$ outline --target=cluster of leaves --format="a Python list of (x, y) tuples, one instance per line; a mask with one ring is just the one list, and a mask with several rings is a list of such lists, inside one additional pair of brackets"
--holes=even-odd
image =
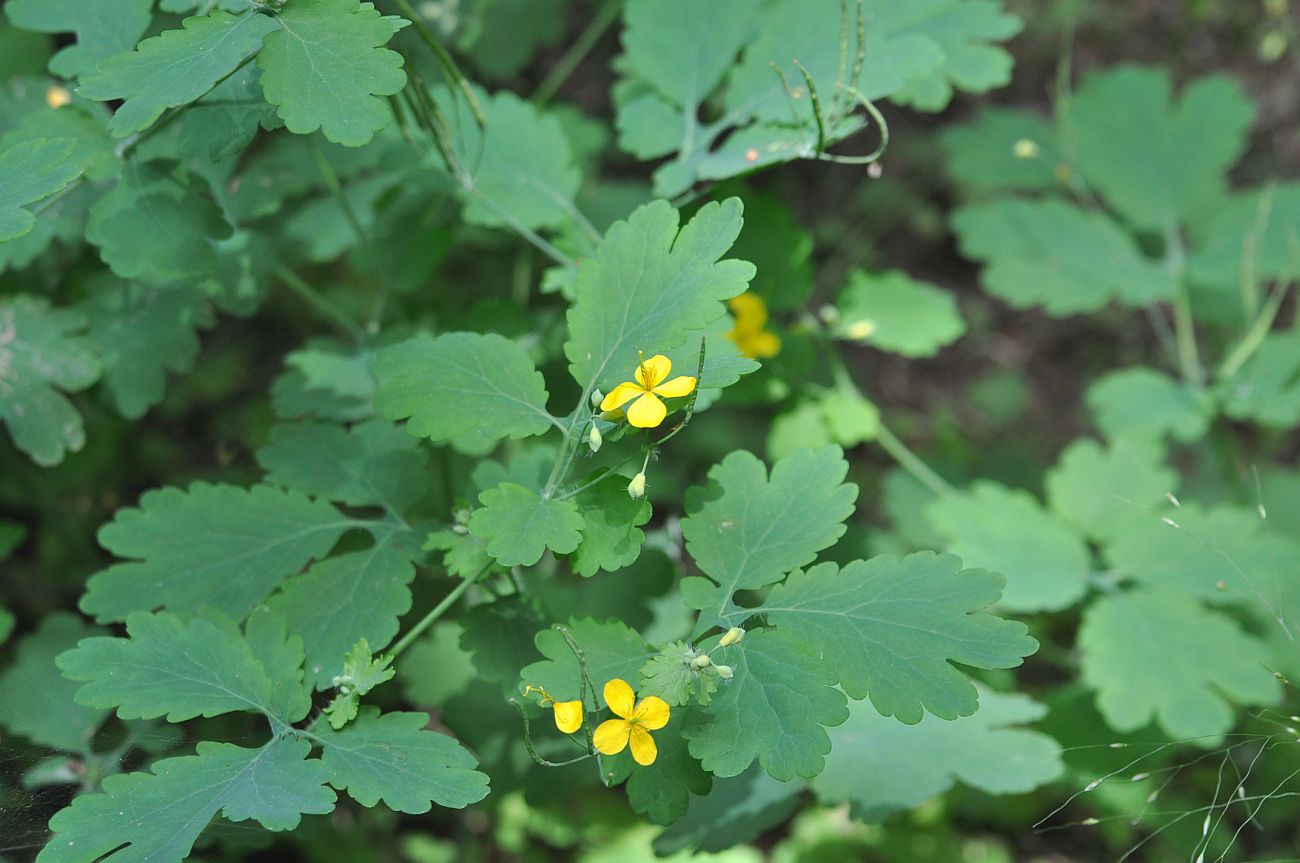
[[(132, 503), (106, 497), (98, 544), (116, 560), (70, 573), (81, 615), (58, 610), (24, 633), (0, 679), (0, 725), (40, 752), (22, 782), (76, 791), (39, 834), (40, 861), (179, 860), (212, 843), (234, 856), (273, 840), (208, 824), (253, 821), (313, 855), (338, 854), (339, 832), (310, 817), (348, 807), (361, 835), (392, 832), (381, 809), (436, 819), (475, 803), (490, 810), (504, 849), (521, 800), (610, 805), (612, 786), (651, 827), (605, 845), (610, 859), (732, 849), (814, 803), (875, 823), (963, 784), (998, 796), (1035, 791), (1067, 770), (1060, 744), (1080, 732), (1021, 727), (1094, 708), (1116, 734), (1147, 730), (1215, 746), (1248, 708), (1280, 704), (1279, 670), (1300, 673), (1289, 621), (1300, 615), (1300, 522), (1266, 523), (1247, 490), (1174, 471), (1244, 426), (1265, 436), (1248, 457), (1279, 460), (1300, 417), (1300, 339), (1283, 326), (1300, 195), (1284, 184), (1230, 192), (1226, 174), (1243, 152), (1252, 107), (1226, 77), (1192, 81), (1177, 99), (1164, 72), (1129, 67), (1093, 73), (1058, 99), (1055, 119), (991, 108), (943, 137), (950, 172), (965, 198), (951, 225), (991, 297), (1056, 317), (1144, 309), (1168, 357), (1098, 374), (1085, 395), (1099, 437), (1070, 442), (1032, 490), (995, 470), (966, 469), (954, 487), (904, 446), (844, 360), (867, 352), (911, 362), (935, 356), (981, 326), (943, 286), (895, 268), (850, 268), (835, 298), (813, 309), (812, 238), (778, 197), (750, 187), (741, 175), (797, 159), (865, 165), (878, 159), (827, 152), (859, 133), (889, 138), (878, 103), (930, 112), (1008, 82), (1012, 59), (999, 45), (1022, 26), (995, 1), (628, 0), (599, 7), (579, 43), (622, 19), (611, 128), (568, 105), (549, 108), (549, 77), (532, 100), (468, 81), (516, 82), (534, 52), (558, 40), (559, 1), (477, 0), (457, 19), (438, 4), (225, 0), (11, 0), (3, 37), (57, 34), (65, 47), (6, 80), (0, 100), (0, 410), (15, 476), (66, 476), (122, 446), (121, 420), (139, 429), (193, 395), (203, 332), (263, 327), (282, 335), (276, 375), (250, 371), (258, 407), (222, 431), (252, 455), (165, 470), (156, 489), (119, 476)], [(651, 766), (554, 731), (529, 692), (580, 705), (588, 730), (606, 708), (600, 686), (617, 678), (672, 707)], [(696, 383), (656, 429), (635, 428), (599, 403), (659, 353)], [(1017, 693), (1014, 672), (1042, 644), (1077, 654), (1083, 707), (1055, 709), (1061, 692)], [(901, 465), (864, 501), (846, 451), (872, 444)], [(646, 181), (611, 180), (607, 162), (657, 161)], [(26, 543), (26, 527), (0, 520), (0, 562)], [(1272, 494), (1300, 501), (1300, 481), (1260, 467)], [(880, 504), (890, 524), (866, 533), (855, 513)], [(442, 853), (414, 839), (402, 852), (419, 861)], [(22, 622), (0, 607), (0, 643)]]

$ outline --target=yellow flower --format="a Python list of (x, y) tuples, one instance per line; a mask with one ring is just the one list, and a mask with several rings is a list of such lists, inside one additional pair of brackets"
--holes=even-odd
[(581, 700), (558, 702), (540, 686), (530, 684), (525, 687), (525, 695), (535, 691), (541, 694), (540, 706), (544, 707), (550, 704), (557, 729), (563, 733), (570, 734), (578, 730), (583, 724), (585, 713)]
[(764, 328), (769, 318), (765, 301), (756, 293), (746, 292), (729, 300), (729, 306), (735, 318), (735, 325), (727, 335), (739, 348), (744, 355), (752, 358), (763, 359), (773, 357), (780, 351), (781, 343), (780, 337)]
[(662, 423), (667, 413), (667, 408), (659, 397), (675, 398), (689, 395), (696, 387), (696, 378), (691, 376), (680, 376), (671, 380), (666, 380), (672, 368), (672, 362), (664, 355), (656, 355), (639, 363), (634, 373), (635, 382), (625, 382), (620, 384), (602, 400), (600, 407), (602, 411), (614, 411), (625, 407), (627, 418), (632, 426), (640, 428), (655, 428)]
[(670, 706), (657, 696), (650, 696), (637, 703), (632, 689), (626, 681), (617, 678), (606, 682), (603, 692), (606, 703), (617, 718), (604, 721), (594, 732), (594, 743), (597, 750), (606, 755), (617, 755), (630, 745), (633, 759), (642, 766), (653, 764), (657, 756), (657, 747), (649, 732), (660, 729), (669, 722)]

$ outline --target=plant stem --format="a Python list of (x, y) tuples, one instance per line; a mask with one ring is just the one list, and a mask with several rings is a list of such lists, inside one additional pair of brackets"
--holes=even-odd
[(1180, 373), (1185, 382), (1199, 388), (1204, 384), (1204, 376), (1197, 347), (1189, 294), (1185, 276), (1185, 250), (1181, 236), (1176, 226), (1171, 226), (1166, 232), (1166, 266), (1175, 283), (1175, 296), (1173, 302), (1173, 315)]
[(917, 456), (890, 431), (882, 422), (877, 429), (877, 441), (886, 452), (894, 459), (896, 463), (938, 496), (946, 496), (955, 493), (955, 488)]
[(485, 115), (467, 78), (461, 71), (450, 54), (428, 27), (422, 18), (407, 0), (393, 0), (398, 8), (412, 23), (417, 33), (433, 54), (441, 67), (445, 76), (462, 92), (474, 116), (478, 126), (481, 130), (486, 124)]
[(347, 316), (334, 304), (304, 280), (287, 268), (282, 266), (276, 269), (276, 275), (301, 298), (318, 311), (335, 322), (355, 340), (360, 343), (365, 341), (365, 334), (361, 327)]
[(460, 597), (490, 569), (489, 565), (470, 577), (466, 578), (441, 601), (432, 609), (404, 636), (385, 654), (394, 659), (412, 644), (457, 601)]
[(555, 65), (551, 69), (533, 94), (533, 101), (539, 105), (545, 105), (551, 99), (618, 17), (620, 6), (617, 2), (604, 2), (591, 18), (587, 25)]

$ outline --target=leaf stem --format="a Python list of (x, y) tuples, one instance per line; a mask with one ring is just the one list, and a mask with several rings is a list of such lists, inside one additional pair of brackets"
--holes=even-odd
[(413, 628), (394, 645), (392, 649), (385, 652), (389, 657), (394, 659), (409, 647), (435, 622), (475, 583), (492, 568), (489, 564), (470, 577), (466, 578), (432, 609), (417, 622)]
[(889, 428), (881, 422), (878, 427), (876, 440), (895, 462), (938, 496), (948, 496), (955, 492), (955, 488), (930, 467), (895, 436)]
[(422, 18), (407, 0), (394, 0), (395, 4), (411, 22), (421, 39), (435, 56), (444, 74), (463, 94), (475, 118), (477, 125), (481, 130), (486, 124), (485, 115), (467, 78), (461, 71), (450, 54), (428, 27)]
[(1189, 293), (1185, 275), (1185, 247), (1177, 226), (1171, 225), (1166, 231), (1166, 268), (1175, 282), (1175, 295), (1172, 306), (1180, 374), (1186, 383), (1199, 388), (1204, 385), (1204, 372), (1199, 359)]
[(361, 327), (347, 316), (341, 309), (300, 277), (286, 267), (282, 266), (276, 269), (276, 275), (301, 298), (319, 312), (336, 323), (356, 341), (360, 344), (367, 339)]
[(533, 94), (532, 100), (540, 106), (549, 102), (577, 67), (594, 47), (613, 23), (617, 20), (621, 5), (614, 2), (604, 2), (591, 18), (587, 25), (557, 62), (552, 67)]

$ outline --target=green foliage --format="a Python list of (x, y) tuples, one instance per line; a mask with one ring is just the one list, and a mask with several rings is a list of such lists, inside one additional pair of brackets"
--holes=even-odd
[[(365, 638), (358, 640), (353, 648), (344, 656), (342, 672), (331, 680), (339, 692), (326, 707), (324, 713), (331, 727), (337, 732), (357, 717), (361, 698), (377, 686), (393, 678), (396, 673), (391, 667), (391, 657), (375, 658)], [(373, 801), (367, 805), (375, 805)]]
[(1158, 440), (1167, 436), (1186, 442), (1197, 440), (1204, 434), (1212, 416), (1209, 400), (1205, 394), (1188, 388), (1158, 370), (1140, 367), (1113, 371), (1093, 383), (1087, 393), (1086, 399), (1098, 426), (1109, 438), (1116, 439), (1129, 435), (1147, 436)]
[(12, 145), (0, 153), (0, 242), (15, 239), (29, 232), (35, 223), (35, 218), (31, 212), (23, 208), (59, 192), (81, 174), (81, 169), (74, 157), (76, 139), (56, 138), (50, 140), (36, 138)]
[(547, 549), (562, 554), (574, 552), (582, 541), (583, 519), (574, 501), (542, 498), (534, 491), (514, 483), (506, 482), (480, 493), (479, 502), (483, 505), (470, 517), (469, 530), (474, 536), (484, 540), (489, 554), (503, 566), (534, 565)]
[(932, 356), (942, 347), (960, 337), (965, 332), (965, 326), (950, 295), (935, 287), (897, 272), (875, 275), (855, 271), (836, 302), (840, 317), (839, 327), (844, 337), (909, 357)]
[(108, 711), (75, 703), (73, 697), (79, 685), (56, 674), (55, 658), (84, 638), (100, 635), (103, 631), (86, 625), (73, 615), (57, 613), (46, 617), (39, 629), (18, 644), (14, 661), (0, 677), (0, 724), (13, 733), (23, 736), (37, 744), (69, 752), (85, 752), (90, 749), (92, 736), (108, 715)]
[(66, 46), (49, 59), (50, 71), (65, 78), (75, 78), (93, 70), (98, 62), (105, 58), (132, 49), (150, 24), (151, 0), (27, 0), (15, 0), (5, 4), (5, 14), (17, 28), (44, 33), (75, 32), (76, 44)]

